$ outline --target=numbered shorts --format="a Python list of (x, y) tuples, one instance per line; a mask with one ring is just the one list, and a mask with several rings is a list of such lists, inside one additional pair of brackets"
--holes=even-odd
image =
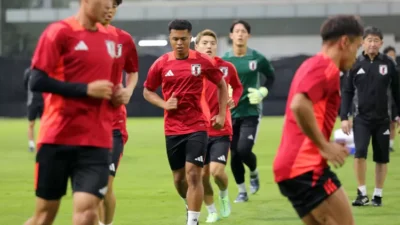
[(171, 170), (177, 170), (181, 169), (185, 167), (186, 162), (192, 163), (200, 167), (203, 167), (206, 154), (208, 139), (207, 132), (200, 131), (202, 132), (189, 133), (191, 134), (178, 135), (166, 136), (166, 147), (168, 159)]
[[(279, 188), (282, 195), (286, 197), (291, 203), (300, 218), (303, 218), (341, 187), (341, 183), (335, 173), (328, 168), (322, 169), (319, 170), (311, 171), (288, 180), (282, 181), (278, 183)], [(319, 171), (321, 172), (314, 172)]]
[(122, 134), (120, 130), (119, 129), (115, 129), (114, 131), (113, 129), (113, 148), (111, 152), (110, 153), (110, 160), (109, 158), (110, 163), (109, 167), (110, 173), (111, 176), (115, 177), (117, 172), (118, 167), (121, 159), (123, 155), (124, 145), (124, 139)]
[(228, 159), (228, 155), (230, 146), (230, 136), (217, 136), (213, 137), (209, 137), (207, 147), (207, 151), (204, 164), (207, 165), (211, 162), (215, 162), (220, 163), (226, 165)]
[(87, 147), (45, 144), (39, 146), (36, 157), (35, 178), (35, 184), (36, 196), (48, 200), (58, 200), (66, 194), (69, 178), (71, 178), (73, 192), (84, 192), (92, 194), (102, 199), (107, 191), (109, 171), (109, 149), (94, 147)]

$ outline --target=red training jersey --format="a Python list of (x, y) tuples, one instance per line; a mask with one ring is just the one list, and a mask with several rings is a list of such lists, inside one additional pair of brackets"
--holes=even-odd
[[(98, 28), (97, 32), (85, 30), (74, 17), (69, 18), (50, 24), (41, 35), (34, 54), (31, 67), (42, 71), (52, 78), (68, 82), (89, 83), (96, 80), (112, 80), (112, 70), (115, 54), (115, 40), (102, 25), (98, 24)], [(83, 146), (89, 146), (105, 148), (112, 148), (112, 109), (109, 100), (96, 99), (88, 97), (84, 98), (66, 98), (62, 96), (50, 93), (44, 94), (44, 111), (41, 118), (40, 129), (38, 139), (38, 145), (45, 144), (53, 144)]]
[[(225, 61), (218, 57), (215, 57), (216, 65), (221, 71), (226, 82), (228, 87), (230, 84), (233, 90), (232, 97), (236, 105), (238, 103), (243, 91), (243, 87), (237, 73), (236, 69), (232, 63)], [(210, 109), (211, 118), (219, 113), (218, 90), (217, 86), (209, 81), (205, 81), (205, 98), (208, 105)], [(219, 130), (214, 129), (212, 126), (209, 126), (208, 133), (209, 136), (229, 136), (233, 135), (231, 116), (229, 108), (227, 106), (225, 124), (223, 129)]]
[[(133, 39), (130, 34), (123, 30), (110, 25), (108, 25), (107, 29), (110, 33), (110, 34), (114, 35), (117, 40), (117, 47), (116, 58), (114, 63), (113, 72), (113, 83), (116, 85), (121, 84), (123, 79), (123, 70), (128, 74), (138, 72), (138, 57), (136, 47)], [(128, 133), (126, 127), (127, 112), (124, 104), (119, 107), (115, 108), (114, 112), (113, 125), (113, 129), (117, 129), (121, 131), (124, 142), (126, 144), (128, 137)]]
[(189, 55), (187, 59), (176, 59), (173, 51), (165, 54), (157, 59), (151, 67), (148, 73), (148, 76), (143, 86), (151, 91), (155, 91), (162, 84), (162, 93), (166, 102), (174, 92), (178, 102), (178, 107), (176, 110), (164, 111), (164, 121), (165, 135), (181, 135), (201, 131), (206, 131), (210, 122), (210, 113), (207, 104), (205, 104), (203, 82), (204, 78), (209, 79), (212, 83), (217, 84), (222, 80), (223, 74), (216, 65), (214, 60), (207, 55), (200, 53), (196, 51), (190, 50)]
[(328, 165), (326, 160), (322, 157), (317, 146), (301, 131), (290, 108), (291, 102), (294, 96), (299, 93), (305, 93), (313, 104), (314, 115), (320, 129), (328, 141), (329, 139), (337, 117), (341, 99), (340, 96), (340, 72), (338, 68), (330, 58), (321, 53), (306, 60), (297, 71), (294, 77), (290, 89), (286, 109), (283, 131), (280, 145), (274, 161), (273, 168), (276, 182), (287, 180), (311, 171), (314, 171), (314, 177), (319, 177)]

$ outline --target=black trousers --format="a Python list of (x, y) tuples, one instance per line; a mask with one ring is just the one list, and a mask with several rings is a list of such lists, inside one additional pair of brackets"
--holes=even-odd
[(252, 151), (255, 141), (258, 129), (260, 117), (257, 116), (238, 118), (232, 119), (233, 135), (231, 145), (231, 169), (237, 184), (244, 183), (245, 179), (245, 172), (244, 163), (249, 167), (250, 171), (254, 171), (257, 167), (257, 160), (256, 156)]

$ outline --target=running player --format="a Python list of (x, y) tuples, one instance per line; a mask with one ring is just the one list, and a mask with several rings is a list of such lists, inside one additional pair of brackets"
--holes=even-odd
[[(210, 127), (208, 132), (209, 138), (206, 156), (203, 171), (204, 201), (208, 211), (207, 223), (215, 223), (219, 218), (214, 202), (213, 190), (210, 181), (210, 173), (214, 178), (215, 182), (218, 186), (220, 191), (219, 201), (220, 199), (220, 210), (221, 216), (225, 218), (229, 216), (231, 212), (230, 203), (228, 193), (228, 177), (225, 171), (226, 162), (227, 163), (231, 137), (233, 133), (232, 130), (232, 124), (229, 110), (227, 107), (227, 115), (224, 129), (218, 130)], [(211, 30), (204, 30), (196, 36), (195, 47), (197, 51), (208, 55), (213, 58), (224, 75), (225, 82), (232, 88), (232, 95), (229, 100), (228, 105), (229, 108), (234, 108), (238, 102), (243, 91), (243, 88), (238, 77), (235, 67), (231, 63), (227, 62), (216, 56), (217, 48), (217, 35)], [(218, 102), (217, 89), (216, 85), (208, 81), (205, 84), (205, 92), (206, 100), (211, 112), (211, 116), (218, 114), (219, 107)]]
[[(111, 160), (109, 168), (110, 172), (108, 186), (108, 190), (99, 209), (100, 225), (111, 225), (114, 217), (116, 205), (116, 198), (113, 189), (113, 183), (123, 152), (125, 143), (127, 142), (128, 136), (126, 128), (126, 122), (127, 114), (125, 104), (128, 104), (131, 96), (138, 80), (138, 57), (135, 44), (130, 34), (122, 30), (111, 25), (110, 24), (115, 15), (117, 8), (122, 2), (122, 0), (113, 0), (113, 6), (110, 10), (109, 14), (104, 24), (103, 24), (111, 34), (115, 36), (117, 40), (117, 52), (115, 64), (113, 68), (114, 71), (113, 80), (114, 85), (119, 86), (112, 100), (115, 107), (113, 123), (113, 149), (111, 155)], [(126, 73), (126, 87), (122, 89), (122, 77), (124, 70)]]
[(284, 124), (281, 141), (273, 166), (273, 171), (281, 193), (289, 199), (297, 213), (304, 223), (308, 225), (321, 225), (325, 224), (344, 225), (354, 225), (354, 222), (348, 198), (338, 178), (328, 165), (328, 161), (336, 167), (342, 166), (350, 152), (344, 145), (329, 141), (338, 113), (341, 99), (340, 84), (340, 71), (346, 71), (351, 68), (356, 59), (356, 54), (362, 43), (363, 28), (358, 18), (351, 16), (336, 16), (324, 21), (320, 32), (323, 43), (320, 53), (306, 60), (297, 71), (293, 79), (290, 89), (286, 108)]
[(103, 22), (112, 4), (110, 0), (81, 0), (80, 9), (76, 16), (50, 24), (41, 35), (32, 60), (30, 90), (45, 93), (44, 100), (44, 112), (41, 119), (35, 170), (36, 210), (34, 216), (27, 221), (25, 225), (53, 224), (57, 214), (62, 198), (66, 193), (69, 178), (72, 182), (73, 196), (73, 225), (93, 225), (98, 221), (97, 214), (99, 203), (106, 193), (109, 172), (108, 165), (109, 150), (112, 146), (112, 110), (110, 102), (113, 93), (112, 70), (116, 53), (115, 40), (99, 22)]
[[(170, 40), (173, 51), (159, 57), (151, 67), (144, 85), (144, 98), (151, 103), (165, 110), (165, 128), (167, 155), (174, 179), (175, 186), (179, 194), (183, 199), (187, 198), (188, 214), (187, 225), (194, 225), (198, 224), (204, 193), (201, 175), (208, 142), (207, 130), (210, 123), (210, 119), (205, 108), (207, 105), (201, 101), (203, 92), (203, 79), (207, 79), (218, 86), (219, 114), (212, 118), (212, 124), (217, 130), (224, 127), (228, 97), (228, 90), (221, 71), (215, 64), (214, 60), (208, 56), (190, 49), (192, 25), (188, 20), (174, 20), (169, 24)], [(154, 91), (162, 85), (163, 99)]]
[[(248, 197), (245, 182), (245, 168), (243, 164), (247, 165), (250, 170), (250, 191), (253, 195), (258, 191), (260, 186), (257, 168), (257, 158), (253, 151), (253, 147), (256, 139), (259, 124), (262, 113), (262, 100), (268, 95), (268, 90), (272, 85), (274, 81), (274, 69), (268, 60), (261, 54), (255, 50), (248, 47), (247, 42), (251, 32), (251, 27), (246, 21), (238, 20), (233, 23), (230, 29), (230, 37), (233, 42), (232, 50), (225, 53), (222, 59), (232, 63), (236, 68), (244, 90), (242, 95), (236, 107), (232, 109), (232, 113), (233, 135), (231, 145), (231, 167), (234, 177), (239, 189), (239, 194), (234, 202), (244, 202), (248, 201)], [(262, 87), (260, 84), (260, 73), (266, 77), (266, 81)]]

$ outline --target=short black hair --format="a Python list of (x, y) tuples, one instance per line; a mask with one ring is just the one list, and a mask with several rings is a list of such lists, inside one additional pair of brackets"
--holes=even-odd
[(176, 30), (188, 30), (189, 32), (189, 34), (192, 30), (192, 24), (187, 20), (176, 19), (172, 21), (171, 21), (168, 26), (169, 32), (173, 29)]
[(358, 17), (351, 15), (337, 15), (339, 16), (335, 16), (331, 17), (324, 21), (321, 27), (320, 32), (323, 41), (334, 41), (344, 35), (353, 36), (362, 36), (364, 32), (364, 29), (361, 21)]
[(392, 46), (388, 46), (384, 48), (383, 53), (386, 54), (387, 54), (391, 51), (395, 52), (396, 54), (396, 51), (394, 47)]
[(383, 35), (381, 30), (379, 28), (371, 26), (369, 26), (365, 28), (363, 36), (364, 40), (368, 35), (376, 36), (380, 38), (381, 40), (383, 39)]
[(115, 1), (118, 6), (121, 5), (123, 0), (115, 0)]
[(245, 27), (246, 31), (250, 34), (251, 32), (251, 28), (250, 24), (247, 21), (241, 20), (240, 19), (238, 20), (233, 21), (233, 22), (230, 28), (230, 33), (232, 33), (234, 29), (234, 28), (237, 24), (241, 24)]

